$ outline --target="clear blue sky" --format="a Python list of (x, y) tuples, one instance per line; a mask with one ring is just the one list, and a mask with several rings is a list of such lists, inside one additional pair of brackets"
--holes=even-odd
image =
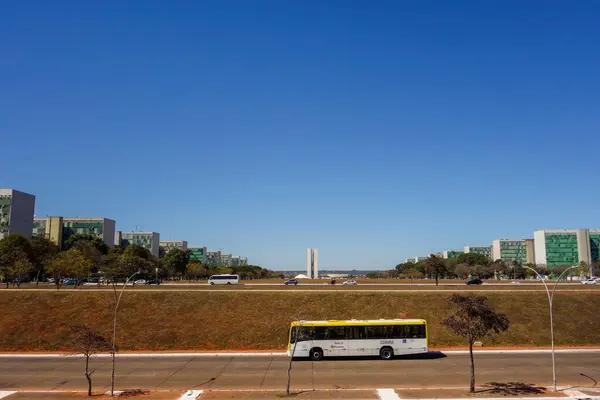
[(535, 229), (599, 227), (600, 80), (600, 2), (592, 1), (212, 1), (23, 1), (3, 2), (0, 14), (0, 185), (36, 194), (36, 215), (103, 216), (115, 219), (119, 230), (143, 229), (160, 232), (162, 239), (179, 239), (249, 257), (250, 262), (276, 269), (302, 269), (306, 247), (320, 248), (320, 268), (390, 268), (405, 257), (490, 242), (494, 239), (531, 237)]

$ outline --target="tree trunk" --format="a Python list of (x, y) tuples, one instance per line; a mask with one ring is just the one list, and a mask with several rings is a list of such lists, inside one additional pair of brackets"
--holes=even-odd
[(473, 343), (471, 340), (469, 343), (470, 364), (470, 393), (474, 393), (475, 391), (475, 370), (473, 352)]
[(293, 358), (295, 354), (296, 348), (298, 342), (300, 330), (298, 326), (296, 333), (295, 341), (290, 359), (290, 360), (287, 373), (287, 384), (286, 393), (289, 397), (290, 394), (291, 376), (291, 374)]
[(41, 272), (39, 269), (36, 275), (36, 288), (40, 287), (39, 286), (39, 277)]
[(438, 274), (436, 271), (435, 278), (436, 282), (436, 286), (438, 286), (439, 285), (438, 280)]
[(88, 368), (89, 366), (89, 355), (85, 355), (86, 360), (85, 365), (85, 375), (88, 382), (88, 396), (91, 397), (92, 395), (92, 384), (91, 375)]

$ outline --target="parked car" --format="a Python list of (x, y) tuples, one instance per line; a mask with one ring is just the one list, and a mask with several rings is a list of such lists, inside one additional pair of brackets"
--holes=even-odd
[(133, 282), (134, 285), (144, 285), (146, 284), (146, 280), (144, 279), (138, 279)]
[(597, 280), (592, 278), (593, 279), (590, 279), (582, 280), (582, 284), (592, 284), (592, 285), (597, 283)]
[(357, 285), (357, 282), (354, 280), (348, 280), (343, 282), (343, 285)]
[(481, 279), (477, 278), (474, 278), (469, 280), (465, 283), (468, 285), (481, 285), (483, 283)]
[(147, 285), (160, 285), (160, 279), (148, 279), (150, 280), (146, 280), (145, 283)]
[(284, 285), (298, 285), (298, 283), (299, 283), (297, 279), (289, 279), (291, 280), (286, 280), (284, 283)]
[(76, 280), (74, 279), (67, 279), (63, 280), (63, 285), (76, 285)]

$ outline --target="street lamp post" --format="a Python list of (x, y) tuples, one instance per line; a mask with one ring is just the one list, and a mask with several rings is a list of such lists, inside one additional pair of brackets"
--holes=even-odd
[(567, 269), (560, 275), (553, 288), (551, 293), (545, 281), (538, 272), (534, 269), (528, 266), (522, 266), (534, 272), (542, 282), (544, 286), (547, 293), (549, 304), (550, 325), (551, 335), (551, 344), (552, 362), (553, 384), (554, 391), (556, 392), (557, 388), (556, 377), (555, 354), (554, 338), (553, 319), (553, 297), (558, 285), (558, 284), (565, 273), (578, 267), (574, 266)]
[(126, 280), (117, 298), (115, 286), (115, 303), (113, 324), (112, 357), (111, 387), (111, 396), (114, 396), (115, 372), (116, 347), (117, 322), (117, 313), (119, 304), (123, 293), (125, 288), (130, 280), (136, 275), (140, 273), (140, 271), (137, 271), (129, 277)]

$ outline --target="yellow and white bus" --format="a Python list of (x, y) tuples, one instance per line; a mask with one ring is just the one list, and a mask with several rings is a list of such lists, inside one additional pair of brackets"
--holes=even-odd
[(290, 328), (287, 352), (289, 356), (298, 357), (308, 357), (316, 362), (324, 357), (363, 356), (378, 356), (382, 359), (387, 360), (391, 359), (396, 355), (403, 355), (423, 353), (428, 352), (428, 341), (427, 322), (422, 319), (401, 319), (357, 320), (301, 321), (293, 321)]

